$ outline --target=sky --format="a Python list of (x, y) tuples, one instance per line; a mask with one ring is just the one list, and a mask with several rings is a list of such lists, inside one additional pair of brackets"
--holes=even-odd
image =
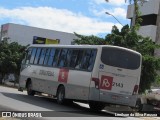
[[(106, 34), (110, 33), (113, 25), (115, 25), (120, 29), (123, 25), (130, 24), (130, 19), (129, 21), (126, 17), (128, 3), (125, 3), (125, 0), (110, 0), (110, 2), (105, 2), (105, 0), (0, 0), (0, 25), (7, 23), (14, 23), (19, 24), (36, 27), (53, 30), (66, 32), (71, 33), (75, 32), (79, 34), (86, 35), (95, 35), (100, 37), (104, 37)], [(120, 25), (118, 22), (113, 16), (115, 16), (121, 23)], [(108, 15), (104, 12), (108, 12), (113, 15)]]

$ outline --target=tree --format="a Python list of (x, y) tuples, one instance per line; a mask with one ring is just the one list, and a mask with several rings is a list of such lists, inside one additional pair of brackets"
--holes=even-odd
[(103, 38), (99, 38), (99, 37), (93, 35), (89, 36), (79, 35), (81, 34), (73, 33), (79, 38), (81, 39), (74, 39), (74, 43), (77, 44), (83, 44), (96, 45), (102, 45), (106, 44), (106, 43)]
[(136, 3), (134, 2), (139, 2), (143, 3), (147, 0), (125, 0), (126, 3), (127, 1), (131, 4), (132, 2)]
[(11, 73), (19, 75), (20, 70), (21, 62), (23, 58), (26, 46), (22, 46), (20, 45), (16, 42), (8, 43), (8, 41), (6, 40), (2, 41), (0, 43), (0, 73), (2, 77), (0, 80), (0, 83), (2, 83), (2, 78), (3, 80), (4, 76)]

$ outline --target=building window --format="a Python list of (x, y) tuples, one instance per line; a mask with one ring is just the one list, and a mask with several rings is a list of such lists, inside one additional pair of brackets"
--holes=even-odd
[(141, 16), (142, 20), (143, 21), (139, 24), (142, 26), (149, 25), (156, 25), (157, 17), (157, 15), (153, 14), (149, 15)]

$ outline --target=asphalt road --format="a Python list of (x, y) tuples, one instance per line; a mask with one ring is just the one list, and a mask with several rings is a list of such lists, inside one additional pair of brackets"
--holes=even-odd
[[(26, 91), (22, 92), (19, 92), (17, 89), (13, 88), (6, 87), (0, 86), (0, 112), (8, 111), (14, 113), (12, 112), (18, 113), (27, 112), (27, 114), (30, 113), (40, 113), (42, 117), (42, 119), (50, 119), (62, 117), (60, 118), (66, 119), (69, 117), (75, 117), (81, 119), (82, 116), (84, 120), (85, 119), (88, 119), (92, 117), (95, 119), (104, 119), (107, 117), (107, 119), (113, 119), (112, 116), (115, 119), (122, 119), (126, 118), (127, 120), (130, 119), (134, 119), (131, 117), (114, 117), (115, 116), (114, 113), (104, 110), (100, 112), (96, 112), (90, 111), (90, 110), (87, 104), (77, 103), (77, 102), (72, 105), (60, 105), (56, 103), (56, 99), (53, 99), (42, 96), (28, 96), (26, 93)], [(137, 119), (139, 118), (134, 118)]]

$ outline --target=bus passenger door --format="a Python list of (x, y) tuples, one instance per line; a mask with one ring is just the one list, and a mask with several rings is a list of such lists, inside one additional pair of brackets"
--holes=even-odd
[[(67, 90), (71, 91), (67, 94), (71, 97), (76, 98), (74, 99), (88, 100), (89, 93), (90, 89), (90, 83), (92, 71), (97, 51), (94, 49), (74, 49), (76, 50), (71, 50), (71, 53), (69, 51), (67, 55), (67, 60), (65, 61), (69, 61), (67, 66), (70, 66), (71, 70), (69, 70), (68, 81), (68, 86), (71, 86), (67, 88), (69, 89)], [(69, 52), (71, 55), (70, 57)]]

